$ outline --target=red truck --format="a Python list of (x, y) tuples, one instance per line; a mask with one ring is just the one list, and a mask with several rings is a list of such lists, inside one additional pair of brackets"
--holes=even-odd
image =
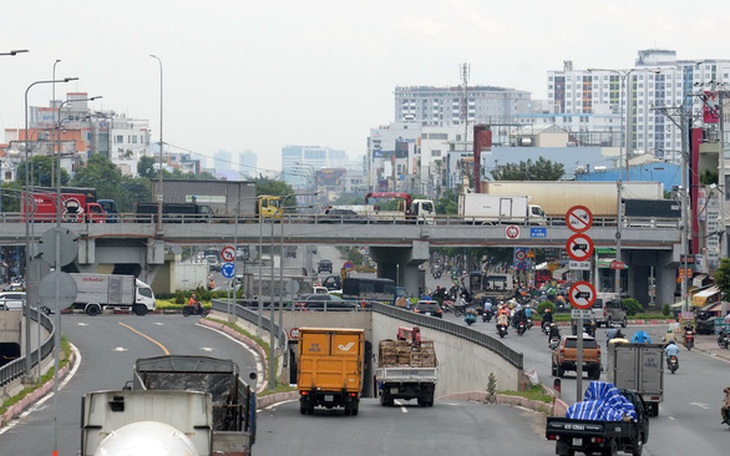
[[(61, 193), (61, 204), (62, 222), (78, 222), (105, 223), (107, 218), (106, 213), (100, 204), (88, 200), (86, 195), (82, 193)], [(56, 222), (56, 210), (57, 198), (55, 193), (43, 192), (36, 192), (32, 193), (32, 199), (28, 201), (28, 194), (23, 191), (21, 202), (21, 211), (24, 216), (30, 214), (30, 220), (38, 222)]]

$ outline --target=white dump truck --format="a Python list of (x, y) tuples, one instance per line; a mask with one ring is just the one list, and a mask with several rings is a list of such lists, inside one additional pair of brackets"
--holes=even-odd
[(105, 307), (131, 310), (136, 314), (141, 316), (156, 309), (155, 296), (150, 286), (130, 275), (75, 273), (69, 273), (77, 285), (77, 296), (72, 307), (82, 309), (89, 315), (96, 315), (102, 312)]

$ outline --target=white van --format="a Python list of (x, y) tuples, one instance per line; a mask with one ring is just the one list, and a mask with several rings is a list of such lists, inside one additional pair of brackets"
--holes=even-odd
[(593, 319), (598, 327), (602, 326), (611, 327), (616, 323), (620, 324), (624, 329), (627, 325), (626, 310), (622, 303), (620, 295), (616, 293), (597, 293), (597, 298), (592, 308), (593, 312)]

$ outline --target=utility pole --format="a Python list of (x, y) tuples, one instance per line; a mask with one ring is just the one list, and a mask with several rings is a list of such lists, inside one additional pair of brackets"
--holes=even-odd
[(470, 75), (470, 64), (464, 62), (460, 67), (461, 71), (462, 87), (462, 116), (464, 127), (464, 135), (463, 140), (465, 155), (468, 151), (468, 83)]

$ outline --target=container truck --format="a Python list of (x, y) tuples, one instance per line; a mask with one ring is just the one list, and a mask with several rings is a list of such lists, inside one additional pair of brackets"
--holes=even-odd
[(610, 382), (619, 388), (635, 390), (641, 394), (646, 405), (646, 409), (649, 416), (658, 416), (659, 404), (663, 399), (663, 379), (665, 355), (662, 344), (619, 343), (609, 343), (607, 358), (606, 381)]
[[(214, 215), (211, 206), (194, 203), (163, 203), (161, 208), (162, 214), (162, 221), (165, 223), (181, 223), (185, 221), (192, 222), (205, 222), (209, 220), (210, 216)], [(157, 203), (137, 203), (135, 212), (139, 216), (143, 216), (137, 221), (156, 221), (158, 213), (160, 209)]]
[(528, 196), (495, 195), (484, 193), (461, 193), (458, 200), (458, 215), (463, 219), (464, 223), (480, 223), (484, 224), (499, 223), (519, 223), (543, 225), (546, 221), (544, 212), (539, 205), (531, 204)]
[[(201, 356), (185, 356), (174, 355), (136, 360), (131, 389), (87, 392), (82, 399), (81, 442), (80, 456), (104, 455), (109, 456), (124, 456), (132, 454), (157, 454), (211, 456), (250, 456), (255, 439), (256, 403), (254, 389), (239, 377), (237, 365), (231, 361)], [(249, 377), (254, 381), (256, 376), (252, 373)]]
[(142, 316), (148, 312), (155, 310), (156, 304), (154, 293), (148, 285), (131, 275), (76, 273), (69, 274), (76, 283), (77, 289), (77, 296), (72, 307), (82, 309), (89, 315), (96, 315), (102, 312), (105, 307), (112, 307), (127, 310), (131, 310), (136, 314)]
[[(540, 206), (548, 217), (565, 217), (566, 212), (573, 206), (582, 205), (590, 209), (594, 217), (616, 217), (618, 208), (618, 190), (616, 182), (558, 181), (489, 181), (482, 183), (482, 192), (494, 195), (526, 195), (530, 197), (530, 203)], [(622, 193), (622, 199), (637, 199), (660, 200), (664, 198), (664, 191), (663, 184), (659, 182), (623, 182)]]
[(421, 407), (433, 407), (435, 389), (438, 379), (438, 364), (433, 341), (420, 339), (420, 328), (413, 328), (399, 328), (397, 340), (386, 339), (379, 342), (378, 366), (375, 372), (376, 383), (381, 406), (392, 406), (394, 399), (416, 400)]
[(316, 406), (322, 406), (327, 408), (342, 407), (345, 415), (357, 416), (363, 380), (364, 358), (364, 329), (324, 328), (299, 328), (297, 382), (300, 398), (300, 413), (312, 415)]

